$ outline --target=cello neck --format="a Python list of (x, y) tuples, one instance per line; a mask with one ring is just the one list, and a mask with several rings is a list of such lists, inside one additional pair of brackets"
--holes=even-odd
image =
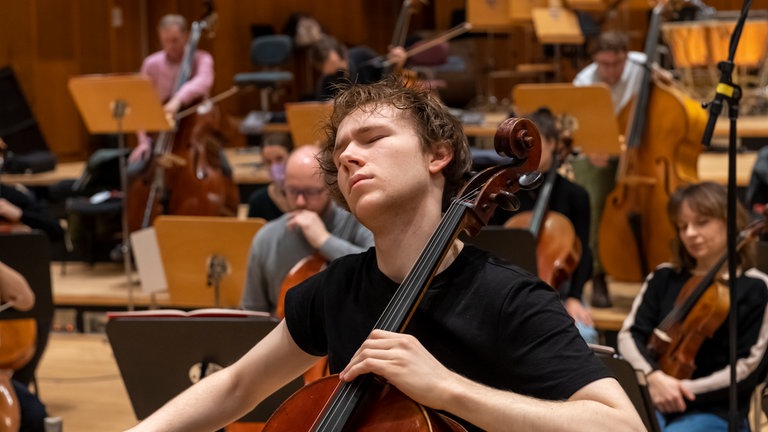
[[(413, 266), (399, 287), (373, 328), (393, 332), (400, 332), (406, 327), (418, 304), (441, 263), (460, 231), (466, 208), (464, 204), (454, 201), (442, 219), (438, 228), (432, 235)], [(314, 431), (341, 431), (353, 414), (356, 408), (365, 396), (373, 381), (373, 375), (365, 374), (350, 382), (342, 382), (329, 403), (327, 409), (312, 429)]]
[(549, 207), (549, 203), (557, 173), (557, 163), (553, 160), (552, 164), (549, 169), (545, 181), (541, 187), (540, 192), (532, 211), (531, 222), (529, 228), (535, 239), (538, 239), (542, 224)]
[[(650, 20), (649, 30), (645, 42), (644, 51), (646, 58), (640, 88), (632, 116), (632, 119), (627, 137), (627, 145), (630, 149), (638, 147), (642, 141), (645, 128), (645, 122), (647, 114), (650, 92), (652, 81), (652, 69), (653, 59), (655, 58), (658, 45), (658, 38), (661, 25), (662, 13), (664, 6), (663, 2), (659, 2), (654, 8)], [(627, 61), (631, 61), (628, 57)]]

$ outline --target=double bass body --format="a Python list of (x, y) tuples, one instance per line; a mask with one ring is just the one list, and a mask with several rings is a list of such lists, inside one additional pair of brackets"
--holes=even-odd
[(220, 144), (217, 140), (216, 124), (218, 116), (213, 113), (191, 115), (180, 120), (175, 134), (167, 139), (172, 139), (172, 147), (169, 154), (154, 154), (142, 170), (131, 178), (127, 193), (126, 208), (129, 230), (133, 231), (148, 226), (155, 217), (161, 214), (209, 216), (235, 216), (239, 200), (237, 187), (232, 178), (223, 174), (219, 152)]
[(706, 124), (705, 112), (700, 105), (676, 89), (654, 81), (650, 87), (643, 139), (639, 145), (627, 149), (620, 164), (617, 185), (607, 198), (599, 229), (599, 252), (601, 261), (607, 273), (617, 280), (632, 281), (641, 281), (645, 274), (659, 264), (671, 260), (670, 244), (674, 237), (674, 228), (668, 222), (666, 207), (670, 194), (681, 185), (698, 181), (697, 162), (701, 149), (700, 141)]

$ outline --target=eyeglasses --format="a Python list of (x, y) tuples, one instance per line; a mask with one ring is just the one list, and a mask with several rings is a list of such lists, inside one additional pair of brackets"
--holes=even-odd
[(326, 191), (326, 188), (303, 188), (303, 189), (291, 187), (286, 187), (285, 192), (287, 196), (294, 199), (301, 195), (306, 199), (310, 199), (318, 197)]

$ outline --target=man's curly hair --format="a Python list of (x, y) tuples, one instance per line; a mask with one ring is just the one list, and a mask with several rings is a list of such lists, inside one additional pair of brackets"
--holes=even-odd
[(471, 155), (461, 122), (451, 114), (438, 98), (425, 89), (410, 85), (396, 76), (372, 84), (345, 84), (333, 102), (333, 112), (324, 127), (326, 138), (318, 158), (323, 175), (333, 197), (343, 208), (350, 209), (342, 195), (337, 182), (338, 169), (333, 160), (334, 147), (340, 123), (350, 114), (358, 110), (370, 114), (383, 107), (391, 106), (400, 111), (403, 118), (410, 119), (419, 138), (423, 153), (431, 152), (437, 144), (447, 143), (453, 152), (453, 158), (442, 172), (445, 178), (445, 185), (443, 195), (443, 210), (446, 209), (451, 199), (463, 184), (471, 167)]

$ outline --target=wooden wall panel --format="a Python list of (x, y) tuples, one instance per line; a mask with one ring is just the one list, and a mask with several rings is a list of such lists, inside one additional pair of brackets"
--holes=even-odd
[[(164, 13), (179, 13), (191, 20), (198, 19), (205, 9), (203, 0), (0, 0), (0, 65), (11, 65), (51, 147), (62, 159), (85, 158), (93, 149), (88, 145), (89, 139), (66, 87), (69, 76), (87, 73), (134, 72), (139, 69), (143, 56), (160, 48), (154, 27)], [(365, 44), (382, 53), (390, 41), (401, 0), (292, 0), (268, 1), (214, 0), (219, 19), (215, 38), (202, 40), (199, 46), (212, 52), (216, 63), (215, 93), (228, 89), (235, 73), (254, 70), (249, 60), (250, 28), (251, 24), (268, 24), (280, 33), (289, 16), (296, 11), (314, 16), (328, 33), (350, 45)], [(498, 35), (491, 41), (481, 36), (461, 44), (470, 46), (471, 71), (510, 68), (539, 49), (520, 28), (505, 35)], [(452, 11), (464, 6), (467, 0), (440, 0), (431, 2), (412, 18), (411, 30), (428, 29), (444, 30), (450, 27)], [(605, 28), (617, 27), (627, 29), (633, 34), (633, 48), (640, 48), (647, 21), (642, 10), (630, 15), (618, 13), (612, 22), (606, 22)], [(298, 58), (287, 65), (296, 75), (296, 84), (286, 95), (290, 98), (297, 98), (314, 87), (315, 74), (302, 59)], [(254, 92), (235, 96), (222, 103), (223, 112), (240, 117), (258, 106), (258, 94)], [(743, 0), (708, 0), (707, 4), (721, 10), (739, 10)], [(500, 99), (507, 95), (509, 84), (499, 83), (493, 90)], [(768, 9), (768, 0), (754, 0), (753, 9)], [(482, 91), (485, 87), (480, 75), (475, 81)]]

